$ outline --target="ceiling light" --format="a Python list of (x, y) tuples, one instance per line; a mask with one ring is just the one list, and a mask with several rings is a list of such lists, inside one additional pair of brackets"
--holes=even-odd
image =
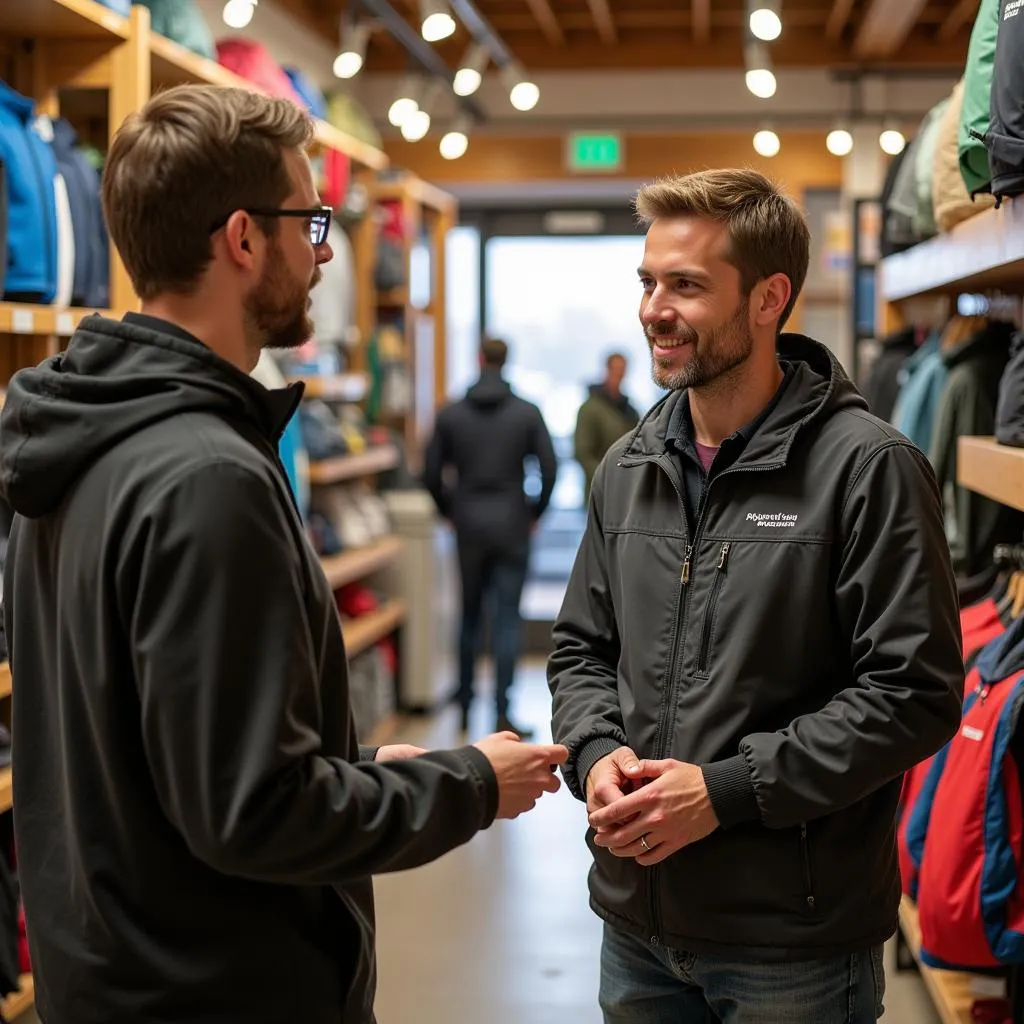
[(440, 155), (446, 160), (455, 160), (461, 158), (467, 151), (469, 142), (468, 135), (469, 122), (464, 116), (454, 123), (449, 131), (442, 137), (439, 147)]
[(502, 71), (503, 82), (509, 91), (509, 98), (513, 108), (524, 112), (532, 110), (538, 103), (540, 96), (540, 91), (538, 86), (526, 77), (526, 72), (518, 65), (513, 63), (506, 66)]
[(753, 36), (760, 40), (769, 42), (778, 39), (782, 31), (782, 25), (779, 0), (748, 0), (748, 22), (750, 30)]
[(847, 130), (843, 128), (838, 128), (831, 131), (826, 138), (826, 146), (829, 152), (838, 157), (843, 157), (851, 153), (854, 147), (854, 142), (852, 134)]
[(393, 126), (401, 128), (407, 118), (416, 112), (419, 108), (418, 97), (420, 93), (419, 81), (413, 76), (409, 75), (402, 80), (396, 98), (391, 105), (388, 112), (388, 120)]
[(222, 13), (223, 20), (230, 28), (237, 29), (245, 28), (252, 20), (258, 0), (227, 0)]
[(750, 41), (745, 48), (745, 56), (746, 72), (745, 79), (748, 90), (755, 96), (762, 99), (768, 99), (776, 94), (777, 84), (767, 47), (762, 43), (755, 41)]
[(479, 89), (482, 81), (482, 76), (490, 60), (490, 51), (484, 44), (474, 43), (463, 58), (454, 76), (453, 89), (457, 96), (466, 97), (472, 95)]
[(456, 32), (456, 22), (449, 9), (447, 0), (420, 0), (421, 33), (423, 38), (429, 42), (436, 42), (446, 39)]
[(753, 145), (756, 152), (762, 157), (769, 158), (776, 156), (780, 152), (781, 145), (779, 137), (774, 131), (767, 129), (762, 129), (755, 134), (753, 140)]
[(333, 64), (333, 74), (340, 79), (350, 79), (356, 76), (362, 68), (365, 61), (367, 46), (370, 34), (370, 26), (365, 23), (354, 24), (348, 23), (343, 30), (341, 49)]
[(879, 140), (879, 144), (882, 150), (887, 154), (891, 156), (899, 155), (904, 149), (906, 145), (906, 140), (902, 132), (894, 128), (890, 128), (883, 131), (880, 135)]
[(401, 132), (404, 139), (409, 142), (417, 142), (424, 138), (429, 131), (432, 119), (426, 110), (418, 109), (408, 115), (401, 126)]

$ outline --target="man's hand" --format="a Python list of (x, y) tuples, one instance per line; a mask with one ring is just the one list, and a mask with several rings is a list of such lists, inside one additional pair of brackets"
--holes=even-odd
[(587, 809), (590, 814), (615, 802), (633, 791), (633, 782), (640, 779), (641, 762), (631, 748), (623, 746), (595, 763), (591, 769), (586, 781)]
[(560, 745), (523, 744), (515, 733), (502, 732), (474, 744), (489, 760), (498, 779), (499, 799), (497, 818), (512, 819), (533, 808), (544, 792), (556, 793), (561, 786), (554, 772), (555, 767), (564, 764), (568, 756), (567, 748)]
[(651, 866), (659, 863), (686, 846), (707, 837), (719, 824), (710, 800), (701, 769), (697, 766), (670, 759), (661, 761), (643, 760), (634, 780), (654, 780), (610, 805), (592, 812), (589, 821), (597, 831), (595, 843), (621, 858), (633, 858), (642, 866)]
[(411, 759), (427, 753), (428, 751), (422, 748), (416, 746), (405, 744), (397, 744), (379, 747), (375, 757), (375, 762), (380, 762)]

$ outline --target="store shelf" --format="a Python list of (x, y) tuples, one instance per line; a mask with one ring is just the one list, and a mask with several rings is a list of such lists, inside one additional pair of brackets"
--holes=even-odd
[(1024, 510), (1024, 449), (1001, 445), (992, 437), (961, 437), (958, 441), (958, 481), (962, 486), (991, 498), (1000, 503)]
[(20, 988), (18, 992), (11, 995), (0, 1004), (0, 1013), (5, 1021), (15, 1021), (18, 1016), (31, 1009), (34, 1005), (35, 1001), (34, 980), (31, 974), (21, 974), (20, 979)]
[(321, 146), (347, 154), (355, 161), (367, 167), (378, 171), (386, 169), (389, 165), (389, 159), (385, 153), (324, 121), (319, 120), (315, 121), (315, 140)]
[(956, 226), (952, 231), (939, 235), (904, 252), (887, 257), (880, 262), (879, 290), (882, 300), (892, 302), (924, 294), (995, 289), (1018, 294), (1024, 292), (1024, 201), (1006, 201), (999, 210), (989, 209)]
[(908, 946), (919, 964), (922, 977), (928, 989), (939, 1016), (943, 1024), (972, 1024), (971, 1006), (976, 998), (971, 987), (973, 975), (962, 972), (937, 970), (920, 962), (921, 939), (917, 908), (909, 898), (904, 897), (899, 910), (900, 925)]
[(408, 174), (392, 181), (382, 181), (378, 186), (376, 197), (379, 201), (400, 201), (406, 197), (435, 211), (446, 213), (455, 213), (456, 201), (452, 195), (414, 175)]
[(0, 770), (0, 813), (10, 810), (13, 805), (13, 793), (12, 770), (9, 766)]
[(364, 651), (392, 633), (401, 625), (406, 616), (406, 606), (404, 601), (395, 599), (387, 602), (379, 610), (355, 619), (343, 620), (343, 632), (347, 657), (352, 657)]
[(404, 541), (398, 536), (390, 535), (366, 547), (346, 552), (336, 556), (321, 558), (321, 564), (326, 578), (334, 589), (364, 578), (393, 562), (401, 552)]
[(12, 676), (9, 664), (6, 660), (0, 663), (0, 699), (4, 699), (12, 694)]
[(121, 315), (111, 311), (72, 307), (68, 308), (29, 304), (0, 302), (0, 333), (8, 333), (30, 335), (51, 335), (70, 336), (83, 318), (97, 312), (110, 317), (117, 317)]
[(108, 39), (112, 41), (128, 39), (129, 21), (94, 0), (8, 0), (3, 4), (4, 10), (0, 18), (0, 35), (74, 39)]
[(363, 454), (346, 456), (310, 463), (310, 482), (315, 485), (329, 485), (390, 470), (399, 464), (399, 451), (392, 445), (383, 445), (371, 448)]
[(369, 376), (365, 373), (346, 373), (332, 376), (299, 376), (290, 378), (291, 382), (302, 382), (305, 386), (304, 397), (353, 402), (364, 400), (369, 387)]

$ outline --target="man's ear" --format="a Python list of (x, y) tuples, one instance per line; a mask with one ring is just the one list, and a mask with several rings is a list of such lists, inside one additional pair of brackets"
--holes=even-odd
[(259, 248), (257, 238), (259, 229), (252, 217), (244, 211), (240, 210), (234, 212), (224, 226), (224, 246), (227, 257), (240, 269), (253, 269)]
[(752, 309), (754, 323), (759, 326), (769, 326), (780, 321), (792, 295), (792, 285), (787, 275), (780, 272), (756, 284), (754, 291)]

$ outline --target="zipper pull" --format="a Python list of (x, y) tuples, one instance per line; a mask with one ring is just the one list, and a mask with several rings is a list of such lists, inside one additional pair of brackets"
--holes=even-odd
[(717, 566), (717, 569), (724, 572), (725, 571), (731, 544), (727, 541), (723, 543), (720, 554), (720, 559)]
[(692, 546), (688, 546), (686, 550), (685, 559), (682, 568), (681, 577), (681, 581), (684, 586), (688, 585), (690, 577), (691, 564)]

